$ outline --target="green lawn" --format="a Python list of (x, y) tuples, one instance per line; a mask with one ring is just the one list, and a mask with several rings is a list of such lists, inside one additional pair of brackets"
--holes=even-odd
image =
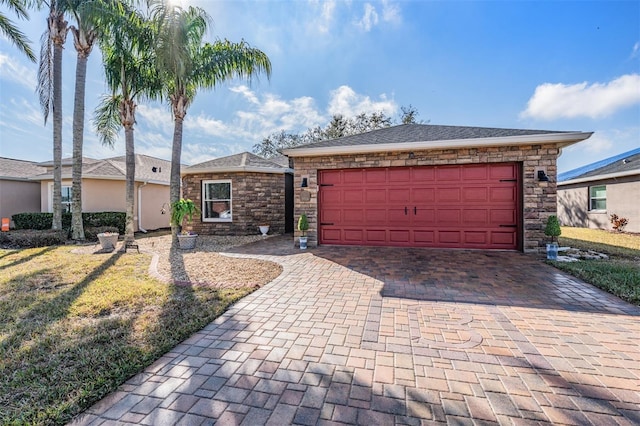
[(151, 257), (144, 254), (79, 255), (71, 253), (72, 247), (63, 246), (18, 250), (0, 250), (0, 424), (63, 424), (117, 387), (121, 383), (157, 359), (175, 345), (206, 325), (226, 310), (230, 304), (252, 291), (254, 287), (231, 290), (219, 290), (205, 287), (173, 286), (154, 280), (146, 274)]
[(602, 289), (634, 304), (640, 306), (640, 235), (619, 233), (592, 229), (562, 227), (562, 235), (559, 239), (560, 246), (569, 246), (585, 250), (589, 249), (608, 254), (611, 258), (607, 260), (582, 260), (578, 262), (551, 262), (554, 266)]

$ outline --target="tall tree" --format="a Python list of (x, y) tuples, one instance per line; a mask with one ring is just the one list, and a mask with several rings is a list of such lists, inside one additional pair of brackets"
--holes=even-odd
[(61, 163), (62, 159), (62, 52), (67, 34), (67, 22), (64, 18), (64, 0), (49, 0), (49, 13), (47, 19), (47, 29), (43, 34), (39, 68), (38, 73), (38, 90), (41, 106), (43, 110), (45, 125), (51, 108), (53, 112), (53, 161), (54, 165), (53, 172), (54, 181), (53, 190), (53, 214), (52, 229), (57, 230), (62, 229), (62, 187), (61, 183), (62, 169)]
[[(184, 9), (164, 1), (157, 3), (152, 16), (159, 26), (159, 33), (156, 45), (157, 64), (164, 86), (164, 96), (169, 102), (174, 120), (174, 128), (170, 180), (170, 203), (174, 203), (180, 199), (180, 169), (182, 145), (183, 122), (189, 106), (200, 88), (212, 88), (229, 79), (236, 77), (249, 79), (258, 73), (265, 72), (270, 78), (271, 62), (265, 53), (248, 45), (245, 41), (234, 43), (227, 40), (218, 40), (213, 43), (202, 43), (210, 19), (203, 9), (192, 7)], [(173, 243), (176, 247), (178, 228), (177, 224), (172, 224)]]
[(72, 176), (72, 239), (81, 240), (85, 239), (82, 215), (82, 183), (83, 149), (85, 103), (86, 71), (88, 58), (92, 50), (97, 34), (95, 26), (100, 18), (99, 9), (92, 7), (84, 7), (90, 0), (75, 0), (69, 2), (70, 12), (74, 17), (77, 26), (70, 25), (69, 29), (73, 37), (74, 45), (77, 55), (74, 101), (73, 124), (73, 153)]
[[(35, 55), (29, 44), (29, 40), (21, 30), (4, 14), (0, 12), (0, 30), (9, 40), (13, 44), (29, 58), (33, 62), (37, 61)], [(27, 3), (23, 0), (0, 0), (0, 4), (5, 5), (8, 9), (12, 11), (17, 15), (19, 19), (29, 19), (27, 11)]]
[(134, 134), (135, 115), (138, 99), (152, 97), (160, 91), (160, 84), (155, 71), (153, 56), (153, 29), (150, 22), (137, 11), (129, 9), (122, 3), (117, 3), (109, 14), (109, 22), (104, 24), (104, 32), (99, 41), (103, 56), (103, 63), (107, 84), (112, 94), (105, 96), (96, 110), (94, 118), (95, 127), (103, 143), (109, 145), (113, 144), (120, 128), (124, 128), (125, 140), (126, 183), (125, 188), (126, 209), (125, 242), (134, 241), (134, 201), (135, 167)]

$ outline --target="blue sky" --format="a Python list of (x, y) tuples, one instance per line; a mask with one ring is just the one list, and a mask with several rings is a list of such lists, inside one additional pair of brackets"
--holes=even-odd
[[(262, 138), (276, 131), (300, 132), (317, 125), (325, 125), (335, 112), (350, 116), (362, 112), (381, 111), (398, 118), (401, 106), (413, 105), (419, 112), (418, 119), (434, 124), (596, 132), (589, 140), (565, 149), (558, 163), (561, 172), (640, 147), (640, 1), (543, 2), (511, 1), (183, 1), (182, 5), (198, 5), (208, 11), (214, 21), (207, 39), (226, 38), (235, 41), (243, 39), (268, 54), (274, 70), (270, 81), (263, 76), (250, 82), (230, 81), (210, 91), (201, 91), (187, 113), (183, 141), (183, 163), (192, 164), (251, 149)], [(52, 158), (52, 124), (44, 125), (35, 91), (37, 65), (29, 62), (10, 44), (0, 37), (0, 156), (40, 161)], [(170, 160), (173, 123), (166, 104), (140, 104), (135, 134), (136, 152)], [(123, 136), (113, 149), (101, 146), (89, 121), (101, 95), (106, 92), (98, 49), (94, 49), (89, 62), (84, 156), (102, 158), (124, 154)], [(71, 156), (71, 127), (75, 66), (75, 52), (69, 34), (64, 55), (63, 88), (64, 106), (63, 155)], [(17, 22), (32, 40), (37, 53), (46, 15), (32, 12), (30, 21)]]

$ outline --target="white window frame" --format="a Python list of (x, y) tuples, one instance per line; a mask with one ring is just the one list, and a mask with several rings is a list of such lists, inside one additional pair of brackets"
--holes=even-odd
[[(53, 212), (53, 193), (54, 183), (49, 181), (48, 186), (48, 212), (51, 213)], [(70, 182), (65, 182), (63, 181), (61, 185), (62, 189), (63, 188), (67, 187), (72, 189), (72, 183)], [(64, 205), (68, 205), (69, 207), (68, 212), (71, 212), (72, 203), (72, 199), (69, 203), (62, 203), (64, 207)], [(63, 210), (63, 212), (65, 211), (67, 210)]]
[[(607, 185), (594, 185), (588, 187), (589, 195), (589, 211), (600, 212), (606, 211), (606, 201), (607, 201), (606, 190)], [(605, 197), (596, 197), (592, 196), (592, 189), (594, 189), (595, 188), (604, 188), (605, 193)], [(598, 201), (600, 200), (604, 200), (605, 204), (605, 208), (601, 209), (593, 208), (593, 203), (594, 201)]]
[[(233, 222), (233, 186), (231, 180), (203, 180), (201, 187), (201, 202), (202, 222)], [(209, 218), (205, 217), (205, 203), (213, 200), (207, 200), (205, 197), (206, 192), (204, 187), (208, 184), (220, 184), (218, 183), (229, 184), (229, 196), (230, 218)], [(227, 201), (226, 199), (223, 201)]]

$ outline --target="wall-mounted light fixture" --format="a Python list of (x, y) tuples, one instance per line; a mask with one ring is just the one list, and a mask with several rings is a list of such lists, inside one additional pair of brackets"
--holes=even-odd
[(413, 152), (409, 152), (408, 157), (410, 159), (415, 159), (415, 153)]
[(547, 182), (549, 181), (549, 177), (546, 174), (544, 170), (538, 170), (537, 173), (537, 177), (539, 181), (543, 182)]
[(304, 177), (303, 176), (301, 183), (301, 187), (308, 187), (308, 178)]

